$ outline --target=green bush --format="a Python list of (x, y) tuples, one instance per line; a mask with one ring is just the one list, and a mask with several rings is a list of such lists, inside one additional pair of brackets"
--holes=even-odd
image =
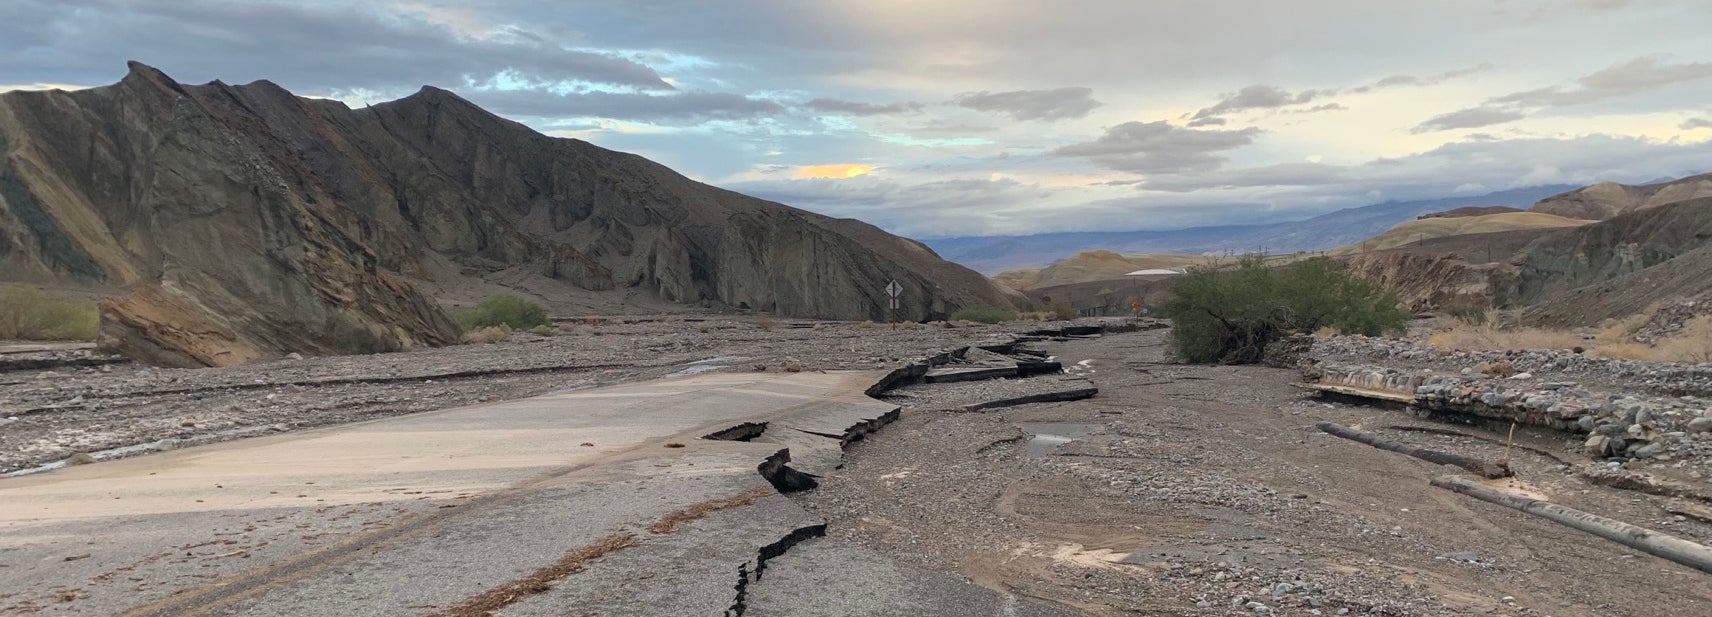
[(1175, 357), (1186, 362), (1240, 364), (1260, 362), (1267, 344), (1294, 333), (1309, 333), (1328, 326), (1345, 333), (1372, 335), (1403, 332), (1411, 314), (1399, 304), (1397, 298), (1345, 273), (1340, 263), (1329, 258), (1318, 257), (1270, 269), (1258, 258), (1244, 258), (1234, 268), (1196, 267), (1172, 281), (1169, 297), (1158, 307), (1161, 315), (1174, 321), (1168, 347)]
[(1079, 318), (1079, 313), (1070, 303), (1061, 301), (1050, 305), (1049, 310), (1056, 319), (1062, 321), (1073, 320)]
[(486, 299), (475, 307), (458, 311), (456, 317), (461, 327), (466, 331), (472, 331), (483, 328), (506, 326), (513, 330), (526, 330), (550, 324), (546, 309), (541, 305), (519, 296), (511, 294), (500, 294)]
[(964, 307), (950, 315), (950, 321), (970, 321), (988, 324), (994, 324), (1017, 319), (1017, 313), (1013, 310), (999, 307), (986, 306)]
[(0, 339), (51, 340), (93, 340), (96, 336), (99, 320), (97, 308), (92, 304), (77, 302), (51, 297), (35, 288), (21, 285), (0, 285)]

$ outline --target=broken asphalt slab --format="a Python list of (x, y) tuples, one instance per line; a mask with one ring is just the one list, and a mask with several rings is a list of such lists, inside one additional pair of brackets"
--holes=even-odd
[[(807, 473), (824, 473), (839, 464), (843, 446), (896, 418), (897, 407), (862, 395), (879, 372), (786, 374), (713, 374), (636, 383), (193, 448), (0, 481), (0, 551), (28, 568), (0, 568), (1, 613), (51, 608), (65, 614), (113, 615), (528, 615), (598, 606), (600, 615), (646, 615), (762, 611), (758, 594), (784, 571), (776, 562), (825, 525), (782, 496), (757, 468), (783, 452)], [(937, 593), (917, 598), (952, 611), (955, 596)], [(947, 578), (945, 585), (985, 594), (971, 583)], [(799, 600), (812, 603), (820, 592), (806, 589)], [(841, 563), (816, 565), (840, 573)], [(747, 440), (701, 438), (722, 434)]]

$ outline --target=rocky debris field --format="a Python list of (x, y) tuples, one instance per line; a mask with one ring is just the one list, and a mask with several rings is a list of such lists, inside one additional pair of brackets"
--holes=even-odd
[(1355, 427), (1404, 444), (1490, 460), (1508, 459), (1516, 475), (1495, 485), (1698, 542), (1712, 542), (1712, 527), (1702, 503), (1623, 490), (1591, 481), (1562, 449), (1563, 434), (1543, 427), (1521, 427), (1508, 448), (1505, 434), (1475, 426), (1430, 422), (1401, 411), (1317, 400), (1291, 386), (1301, 378), (1293, 369), (1171, 365), (1162, 356), (1164, 332), (1150, 331), (1040, 345), (1099, 386), (1097, 398), (978, 412), (947, 411), (968, 400), (1040, 387), (1031, 383), (919, 384), (900, 389), (903, 412), (898, 422), (851, 448), (845, 468), (822, 479), (819, 489), (795, 497), (829, 520), (828, 534), (913, 563), (1092, 615), (1539, 615), (1598, 617), (1712, 613), (1712, 589), (1707, 575), (1534, 517), (1429, 486), (1432, 477), (1461, 471), (1327, 435), (1314, 427), (1321, 420)]
[(1712, 363), (1691, 364), (1651, 362), (1595, 357), (1568, 350), (1519, 350), (1499, 352), (1480, 352), (1438, 349), (1420, 340), (1383, 337), (1333, 336), (1316, 339), (1310, 356), (1316, 361), (1348, 364), (1377, 363), (1396, 369), (1432, 369), (1455, 374), (1471, 375), (1494, 362), (1508, 363), (1512, 376), (1525, 373), (1531, 378), (1548, 381), (1573, 381), (1597, 388), (1674, 397), (1701, 397), (1712, 401)]
[(1597, 461), (1610, 467), (1655, 472), (1695, 484), (1712, 495), (1712, 381), (1712, 364), (1690, 365), (1590, 358), (1570, 351), (1469, 352), (1438, 350), (1401, 339), (1351, 336), (1316, 338), (1305, 371), (1315, 380), (1401, 395), (1422, 409), (1554, 429), (1561, 439), (1553, 449), (1578, 456), (1578, 462)]
[(930, 352), (987, 340), (1004, 340), (1044, 324), (891, 327), (864, 323), (806, 323), (740, 318), (687, 319), (674, 317), (626, 322), (602, 320), (574, 325), (568, 332), (550, 338), (519, 333), (509, 342), (445, 347), (377, 355), (313, 357), (212, 369), (164, 369), (135, 364), (78, 365), (86, 358), (103, 359), (89, 350), (51, 351), (60, 361), (49, 369), (30, 368), (0, 372), (0, 473), (102, 459), (219, 440), (530, 396), (570, 388), (709, 371), (888, 369)]

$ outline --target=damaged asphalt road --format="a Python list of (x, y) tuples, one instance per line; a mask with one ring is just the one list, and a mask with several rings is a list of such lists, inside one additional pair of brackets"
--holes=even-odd
[(822, 476), (841, 463), (844, 446), (896, 418), (897, 407), (862, 394), (883, 372), (715, 373), (613, 386), (191, 448), (3, 480), (0, 491), (0, 614), (169, 615), (856, 615), (926, 614), (959, 615), (1066, 615), (950, 577), (899, 563), (854, 544), (823, 538), (827, 524), (778, 492), (781, 476)]
[[(1163, 362), (1163, 329), (955, 348), (894, 370), (700, 373), (226, 442), (0, 480), (0, 614), (175, 615), (746, 615), (750, 616), (1489, 615), (1580, 617), (1707, 613), (1712, 601), (1707, 575), (1508, 509), (1430, 487), (1427, 480), (1455, 470), (1324, 434), (1314, 424), (1331, 421), (1410, 445), (1490, 460), (1513, 455), (1504, 488), (1707, 544), (1712, 526), (1676, 500), (1589, 483), (1574, 465), (1572, 437), (1525, 428), (1512, 449), (1478, 427), (1443, 429), (1398, 411), (1325, 403), (1295, 389), (1296, 372), (1256, 367), (1183, 366)], [(1021, 379), (975, 380), (966, 376), (1051, 363), (1063, 371)], [(1046, 400), (997, 408), (990, 402)]]

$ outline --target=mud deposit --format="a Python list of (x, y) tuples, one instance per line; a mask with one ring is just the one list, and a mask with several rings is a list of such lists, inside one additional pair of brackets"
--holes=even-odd
[[(900, 421), (851, 448), (846, 466), (795, 498), (829, 521), (828, 534), (914, 564), (1090, 615), (1541, 615), (1590, 617), (1712, 614), (1712, 576), (1543, 520), (1429, 486), (1432, 477), (1459, 471), (1322, 434), (1313, 423), (1332, 421), (1411, 445), (1497, 460), (1504, 455), (1503, 436), (1461, 425), (1455, 429), (1484, 439), (1393, 428), (1434, 425), (1399, 411), (1326, 403), (1294, 389), (1295, 371), (1250, 367), (1178, 366), (1162, 361), (1164, 330), (1040, 344), (1100, 390), (1097, 398), (976, 412), (945, 411), (992, 393), (1026, 389), (1032, 379), (1004, 385), (928, 384), (904, 388), (894, 400), (905, 406)], [(1519, 429), (1507, 488), (1702, 543), (1712, 541), (1712, 525), (1670, 513), (1671, 499), (1590, 484), (1576, 473), (1599, 462), (1575, 459), (1565, 435)]]

